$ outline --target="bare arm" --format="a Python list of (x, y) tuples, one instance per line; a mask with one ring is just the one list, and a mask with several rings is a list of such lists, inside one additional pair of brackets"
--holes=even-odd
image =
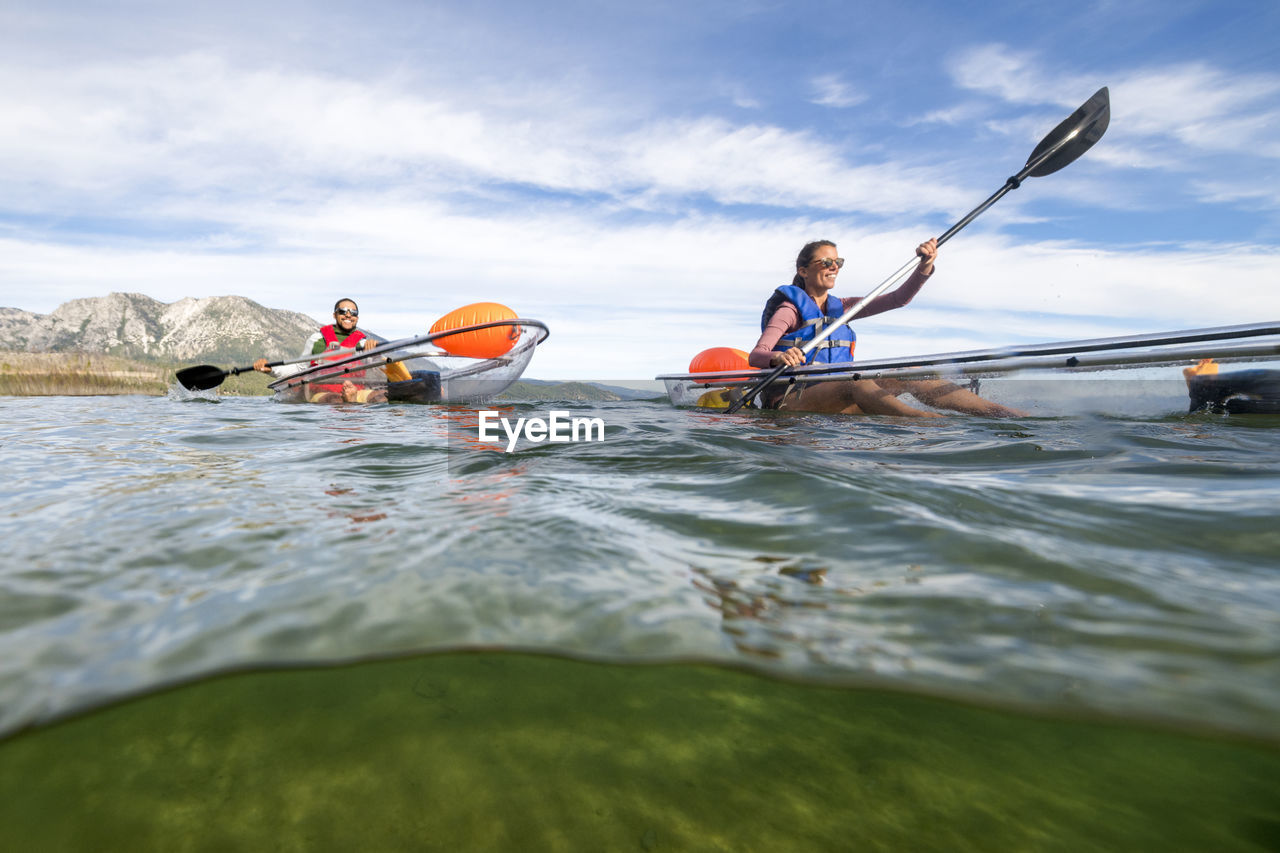
[[(272, 368), (267, 366), (267, 358), (259, 358), (252, 364), (255, 370), (272, 375), (276, 378), (284, 378), (300, 372), (306, 365), (302, 363), (283, 365)], [(301, 352), (303, 358), (324, 350), (322, 345), (318, 350), (316, 344), (323, 340), (322, 335), (318, 332), (311, 335), (307, 340)]]
[[(932, 273), (922, 273), (918, 267), (907, 280), (897, 288), (874, 299), (859, 313), (858, 317), (866, 317), (902, 307), (909, 303), (928, 280)], [(850, 299), (842, 299), (845, 312), (854, 305), (862, 301), (862, 297), (855, 297)]]
[(766, 323), (765, 328), (748, 358), (748, 362), (752, 367), (765, 368), (776, 366), (773, 359), (782, 354), (772, 351), (778, 342), (784, 335), (798, 327), (800, 316), (796, 308), (789, 303), (782, 303)]
[[(893, 291), (883, 294), (872, 301), (860, 311), (859, 316), (864, 317), (885, 312), (907, 305), (919, 291), (932, 274), (938, 250), (935, 237), (922, 243), (916, 248), (916, 253), (921, 259), (916, 269), (906, 281)], [(861, 298), (842, 299), (844, 310), (848, 311), (851, 307), (861, 301)]]

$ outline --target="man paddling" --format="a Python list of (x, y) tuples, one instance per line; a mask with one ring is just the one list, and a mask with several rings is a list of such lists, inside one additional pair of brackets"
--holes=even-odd
[[(343, 349), (354, 349), (358, 351), (376, 346), (376, 342), (357, 327), (359, 310), (354, 300), (343, 298), (334, 304), (334, 323), (323, 327), (309, 337), (301, 354), (320, 356), (327, 351)], [(382, 402), (386, 400), (386, 392), (362, 387), (345, 377), (340, 385), (312, 385), (314, 391), (309, 398), (309, 402), (318, 403), (357, 402)], [(306, 367), (305, 363), (270, 367), (265, 357), (254, 362), (253, 369), (282, 378), (296, 374)]]
[[(796, 260), (796, 273), (790, 285), (778, 288), (765, 305), (761, 321), (762, 334), (749, 356), (749, 365), (759, 368), (852, 362), (856, 336), (848, 325), (842, 325), (807, 356), (802, 348), (861, 299), (839, 299), (831, 294), (844, 262), (832, 241), (820, 240), (804, 245)], [(896, 397), (906, 391), (929, 406), (994, 417), (1018, 416), (1024, 413), (984, 399), (946, 380), (856, 380), (775, 386), (765, 392), (761, 402), (768, 408), (826, 413), (903, 415), (921, 417), (940, 416), (905, 404)], [(930, 239), (917, 246), (918, 265), (912, 275), (894, 291), (878, 296), (859, 312), (863, 317), (905, 306), (932, 275), (938, 250), (936, 239)]]

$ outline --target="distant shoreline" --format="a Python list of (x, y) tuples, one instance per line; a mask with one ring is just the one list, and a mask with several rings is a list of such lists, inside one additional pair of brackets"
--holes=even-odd
[[(174, 375), (179, 366), (165, 361), (149, 362), (101, 353), (85, 352), (44, 352), (0, 351), (0, 396), (19, 397), (54, 396), (96, 396), (129, 395), (165, 396), (176, 380)], [(268, 378), (260, 375), (234, 378), (225, 382), (221, 393), (242, 396), (265, 395)]]
[(41, 353), (0, 351), (0, 396), (74, 396), (139, 394), (157, 396), (166, 395), (173, 370), (166, 364), (149, 364), (99, 353)]

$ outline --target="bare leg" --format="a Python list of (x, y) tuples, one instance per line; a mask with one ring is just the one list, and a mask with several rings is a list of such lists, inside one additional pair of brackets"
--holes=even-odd
[[(341, 401), (349, 403), (377, 403), (384, 402), (388, 399), (385, 390), (365, 388), (357, 385), (349, 380), (345, 380), (342, 386)], [(333, 402), (337, 402), (336, 398)]]
[(939, 409), (948, 409), (970, 414), (994, 417), (1011, 417), (1026, 416), (1026, 412), (1008, 407), (985, 399), (959, 386), (941, 379), (927, 380), (907, 380), (879, 379), (879, 383), (894, 394), (909, 393), (927, 405)]
[(824, 413), (867, 414), (918, 417), (942, 417), (938, 413), (922, 410), (908, 405), (897, 399), (895, 393), (882, 387), (873, 380), (859, 380), (816, 383), (787, 395), (778, 408), (785, 411), (803, 411)]
[(1203, 375), (1214, 375), (1218, 373), (1219, 367), (1214, 359), (1201, 359), (1195, 366), (1184, 368), (1182, 372), (1189, 388), (1194, 378)]

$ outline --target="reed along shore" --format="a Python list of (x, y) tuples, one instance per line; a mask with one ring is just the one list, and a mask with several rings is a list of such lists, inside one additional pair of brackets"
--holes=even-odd
[[(163, 362), (146, 362), (98, 353), (63, 353), (2, 351), (0, 355), (0, 396), (76, 396), (131, 395), (164, 396), (175, 381), (174, 376), (180, 365)], [(221, 389), (221, 394), (247, 396), (267, 394), (268, 377), (260, 373), (227, 378)]]

